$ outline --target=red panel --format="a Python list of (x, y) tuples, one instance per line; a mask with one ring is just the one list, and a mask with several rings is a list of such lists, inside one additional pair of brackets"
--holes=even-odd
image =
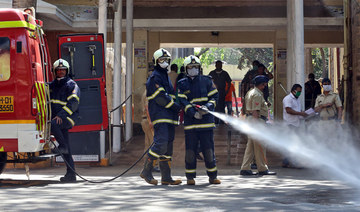
[(18, 140), (16, 139), (0, 139), (0, 149), (4, 148), (4, 152), (18, 152)]
[[(100, 82), (101, 95), (102, 113), (103, 121), (101, 124), (93, 125), (89, 125), (75, 126), (69, 131), (72, 132), (93, 131), (95, 131), (104, 130), (108, 128), (108, 114), (107, 101), (105, 93), (106, 82), (105, 79), (105, 58), (102, 60), (104, 61), (103, 66), (103, 75), (101, 78), (81, 79), (76, 79), (75, 81), (97, 80)], [(89, 41), (90, 42), (97, 41), (101, 43), (102, 43), (103, 54), (104, 56), (103, 35), (101, 34), (70, 34), (68, 35), (62, 35), (58, 37), (58, 47), (60, 47), (63, 43), (74, 42), (85, 42)], [(62, 49), (58, 48), (59, 52), (59, 55), (61, 55), (61, 50)], [(67, 41), (67, 38), (71, 38), (71, 41)]]

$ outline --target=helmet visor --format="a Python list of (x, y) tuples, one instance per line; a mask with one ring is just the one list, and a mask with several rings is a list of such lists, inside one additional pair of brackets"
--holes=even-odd
[(166, 62), (169, 63), (170, 59), (169, 57), (163, 57), (158, 59), (158, 63), (162, 63)]
[(187, 69), (198, 68), (200, 68), (200, 64), (190, 64), (186, 66)]

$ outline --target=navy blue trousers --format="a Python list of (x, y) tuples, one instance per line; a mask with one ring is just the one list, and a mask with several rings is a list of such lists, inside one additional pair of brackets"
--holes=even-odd
[(203, 153), (205, 165), (207, 170), (207, 175), (214, 180), (217, 176), (217, 172), (216, 161), (214, 151), (214, 146), (213, 129), (202, 131), (195, 131), (185, 132), (185, 137), (186, 149), (185, 160), (186, 176), (189, 180), (196, 177), (196, 167), (197, 163), (196, 154), (198, 147), (200, 141), (200, 148), (202, 153)]
[(173, 124), (163, 123), (159, 123), (154, 126), (154, 144), (149, 151), (148, 154), (151, 159), (171, 159), (171, 157), (173, 153), (173, 144), (175, 133), (175, 127)]
[(72, 156), (69, 141), (69, 135), (68, 130), (72, 128), (72, 127), (71, 123), (67, 120), (66, 119), (62, 121), (62, 124), (58, 124), (57, 125), (56, 120), (52, 120), (51, 123), (51, 132), (55, 137), (57, 141), (59, 144), (59, 148), (67, 149), (69, 154), (63, 154), (65, 159), (66, 160), (68, 164), (66, 164), (67, 168), (67, 175), (71, 175), (76, 174), (72, 171), (75, 170), (74, 162)]

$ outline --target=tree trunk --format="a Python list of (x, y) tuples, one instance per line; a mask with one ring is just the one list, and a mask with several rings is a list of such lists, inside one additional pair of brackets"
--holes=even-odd
[(326, 62), (325, 53), (323, 48), (320, 48), (320, 51), (322, 59), (322, 78), (328, 77), (328, 70), (326, 68), (326, 64), (325, 64)]
[(201, 55), (207, 52), (210, 48), (205, 48), (201, 49), (201, 51), (196, 55), (199, 59)]
[(15, 8), (25, 8), (34, 7), (36, 9), (37, 0), (13, 0), (12, 7)]

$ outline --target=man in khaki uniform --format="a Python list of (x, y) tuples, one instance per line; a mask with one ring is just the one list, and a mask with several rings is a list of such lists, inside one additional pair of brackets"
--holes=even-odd
[[(148, 150), (148, 149), (152, 143), (154, 135), (153, 125), (152, 124), (149, 116), (148, 109), (148, 101), (146, 95), (146, 89), (142, 97), (143, 112), (141, 124), (143, 130), (145, 135), (145, 139), (144, 144), (145, 142), (144, 148), (144, 152)], [(160, 171), (158, 167), (158, 165), (157, 160), (156, 160), (153, 171), (158, 172)]]
[[(263, 96), (263, 91), (266, 86), (269, 79), (266, 76), (260, 75), (256, 77), (255, 76), (254, 81), (255, 87), (248, 91), (245, 97), (246, 111), (246, 115), (249, 122), (261, 122), (265, 124), (267, 118), (268, 112), (268, 108), (266, 104), (265, 100)], [(256, 175), (251, 170), (251, 164), (254, 157), (256, 161), (258, 170), (260, 175), (273, 175), (277, 174), (268, 170), (267, 162), (265, 152), (265, 148), (257, 141), (249, 136), (248, 140), (243, 160), (241, 168), (240, 175)]]
[(316, 98), (315, 107), (315, 111), (320, 113), (320, 124), (327, 124), (332, 125), (336, 123), (336, 121), (341, 122), (342, 116), (342, 104), (340, 98), (338, 94), (332, 92), (331, 82), (328, 78), (324, 78), (322, 81), (323, 93)]

